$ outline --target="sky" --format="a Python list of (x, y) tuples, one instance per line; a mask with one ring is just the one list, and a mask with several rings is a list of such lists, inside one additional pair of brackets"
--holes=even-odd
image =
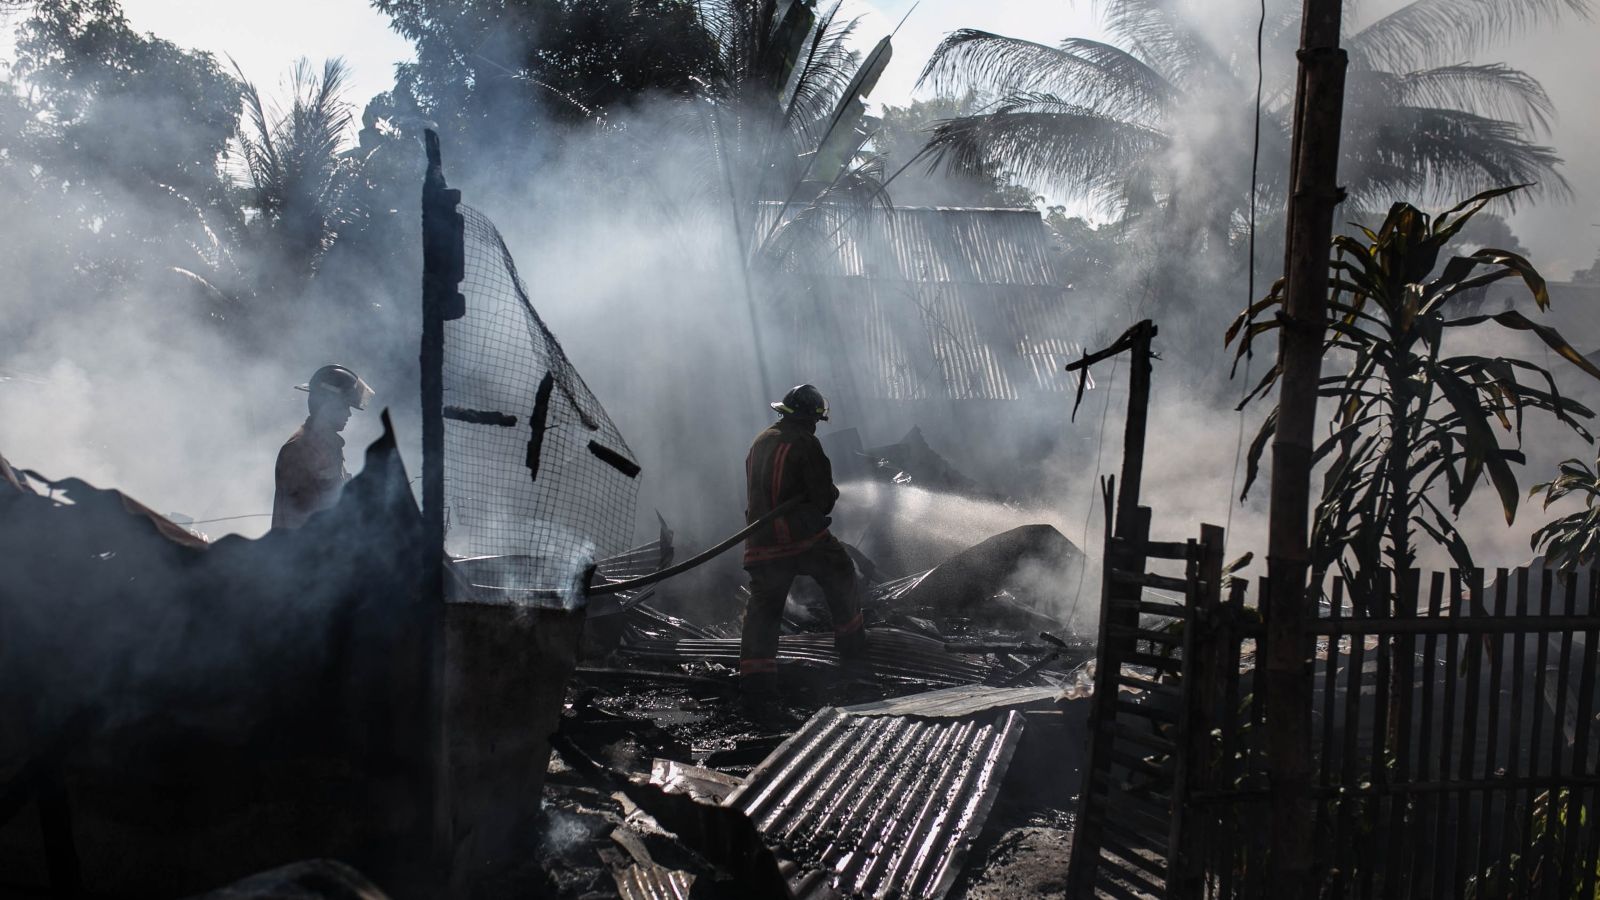
[[(364, 0), (126, 0), (123, 8), (136, 28), (151, 31), (178, 44), (233, 56), (245, 74), (271, 98), (296, 58), (303, 55), (316, 61), (341, 54), (352, 68), (351, 96), (359, 102), (390, 87), (393, 65), (410, 57), (411, 49)], [(1600, 242), (1600, 153), (1600, 117), (1593, 98), (1594, 85), (1600, 82), (1600, 55), (1593, 52), (1600, 34), (1600, 23), (1571, 22), (1559, 29), (1547, 29), (1512, 42), (1493, 55), (1542, 79), (1561, 113), (1549, 139), (1567, 162), (1564, 170), (1575, 192), (1570, 202), (1550, 201), (1514, 214), (1511, 225), (1547, 276), (1562, 278), (1594, 261)], [(875, 103), (902, 104), (910, 100), (922, 64), (943, 36), (956, 28), (971, 27), (1047, 43), (1069, 36), (1104, 38), (1094, 4), (1088, 0), (882, 0), (848, 0), (849, 11), (863, 15), (862, 34), (885, 33), (910, 12), (894, 41), (894, 58), (871, 98)], [(1378, 0), (1371, 9), (1378, 13), (1398, 0)]]

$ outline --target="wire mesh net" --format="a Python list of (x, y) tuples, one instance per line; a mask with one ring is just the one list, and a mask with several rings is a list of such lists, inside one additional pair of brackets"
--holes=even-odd
[(487, 216), (463, 204), (465, 317), (445, 322), (443, 373), (444, 397), (444, 481), (447, 553), (458, 558), (499, 557), (490, 566), (478, 566), (498, 588), (517, 590), (564, 590), (589, 561), (622, 552), (632, 541), (639, 469), (626, 442), (536, 312), (501, 236)]

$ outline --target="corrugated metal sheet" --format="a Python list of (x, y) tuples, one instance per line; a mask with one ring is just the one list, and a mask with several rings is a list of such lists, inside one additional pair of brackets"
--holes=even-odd
[(621, 900), (688, 900), (694, 880), (693, 874), (652, 864), (635, 864), (624, 869), (612, 871)]
[(836, 708), (818, 713), (756, 769), (726, 804), (748, 815), (766, 840), (790, 861), (827, 872), (826, 886), (846, 897), (939, 898), (947, 892), (960, 870), (971, 844), (984, 825), (1022, 731), (1025, 719), (1019, 712), (998, 710), (958, 719), (849, 715)]
[[(792, 332), (813, 337), (789, 348), (800, 371), (829, 371), (849, 378), (861, 396), (895, 400), (1011, 400), (1037, 393), (1075, 391), (1077, 381), (1062, 369), (1082, 354), (1082, 334), (1070, 313), (1069, 290), (1041, 217), (1033, 210), (904, 208), (866, 213), (847, 208), (825, 210), (807, 226), (824, 239), (824, 250), (802, 255), (804, 269), (777, 276), (782, 307), (808, 325)], [(760, 217), (770, 224), (778, 205), (763, 205)]]
[[(869, 656), (878, 677), (885, 680), (947, 685), (961, 685), (982, 682), (992, 673), (992, 667), (976, 663), (962, 655), (946, 652), (942, 641), (894, 628), (868, 628)], [(707, 639), (647, 640), (624, 644), (620, 652), (630, 656), (678, 661), (708, 660), (736, 666), (739, 658), (740, 641), (737, 637)], [(779, 640), (778, 664), (799, 663), (832, 666), (839, 665), (831, 634), (782, 635)]]
[(845, 707), (843, 711), (849, 715), (868, 716), (884, 715), (935, 718), (954, 718), (970, 716), (996, 709), (1047, 706), (1062, 698), (1062, 689), (1054, 686), (1003, 688), (974, 685), (949, 688)]

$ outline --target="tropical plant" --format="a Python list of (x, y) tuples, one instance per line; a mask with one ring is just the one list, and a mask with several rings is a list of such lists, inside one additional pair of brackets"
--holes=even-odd
[[(1313, 527), (1312, 566), (1319, 577), (1337, 565), (1358, 598), (1377, 597), (1385, 564), (1403, 579), (1415, 563), (1414, 528), (1443, 545), (1460, 568), (1472, 568), (1471, 551), (1452, 522), (1484, 479), (1493, 485), (1508, 524), (1513, 521), (1521, 495), (1513, 468), (1525, 462), (1521, 448), (1523, 419), (1530, 410), (1547, 413), (1588, 441), (1593, 439), (1580, 422), (1594, 413), (1560, 393), (1551, 372), (1526, 360), (1508, 356), (1446, 355), (1450, 331), (1490, 323), (1533, 334), (1580, 371), (1600, 380), (1600, 369), (1580, 354), (1554, 329), (1536, 323), (1514, 308), (1493, 314), (1456, 316), (1456, 304), (1474, 290), (1508, 278), (1519, 279), (1541, 311), (1551, 303), (1544, 281), (1527, 258), (1492, 248), (1452, 258), (1434, 275), (1441, 249), (1490, 201), (1519, 189), (1512, 187), (1483, 192), (1433, 218), (1406, 203), (1396, 203), (1379, 229), (1334, 238), (1325, 355), (1349, 363), (1344, 373), (1322, 377), (1319, 394), (1335, 404), (1328, 435), (1314, 451), (1314, 462), (1327, 462)], [(1227, 342), (1237, 341), (1236, 363), (1251, 353), (1258, 338), (1282, 327), (1283, 283), (1280, 279), (1267, 296), (1243, 311), (1227, 332)], [(1248, 451), (1245, 495), (1255, 479), (1262, 453), (1276, 428), (1277, 411), (1270, 412)], [(1280, 375), (1275, 365), (1239, 406), (1267, 393)], [(1495, 426), (1512, 441), (1503, 446)]]
[(341, 59), (326, 60), (318, 73), (304, 57), (294, 65), (289, 78), (289, 104), (284, 110), (265, 105), (255, 85), (243, 79), (246, 122), (239, 139), (245, 212), (244, 228), (252, 245), (269, 257), (263, 261), (262, 290), (271, 294), (303, 286), (352, 214), (350, 191), (358, 176), (361, 160), (347, 144), (353, 121), (353, 109), (343, 96), (349, 72)]
[(1591, 566), (1600, 550), (1600, 479), (1600, 460), (1593, 469), (1580, 459), (1572, 458), (1559, 463), (1559, 475), (1550, 481), (1537, 484), (1530, 489), (1530, 498), (1544, 493), (1543, 506), (1547, 510), (1552, 503), (1571, 495), (1582, 496), (1585, 509), (1554, 520), (1540, 527), (1531, 535), (1530, 544), (1535, 553), (1542, 548), (1547, 561), (1569, 569)]
[[(986, 110), (945, 122), (928, 143), (933, 162), (964, 170), (1001, 160), (1011, 177), (1067, 196), (1087, 197), (1117, 209), (1166, 202), (1185, 210), (1186, 219), (1221, 233), (1249, 200), (1241, 167), (1219, 167), (1211, 161), (1238, 156), (1238, 132), (1216, 123), (1248, 120), (1255, 91), (1255, 22), (1217, 41), (1214, 18), (1169, 0), (1107, 0), (1105, 24), (1115, 43), (1070, 37), (1053, 47), (973, 29), (954, 32), (935, 50), (921, 81), (942, 91), (976, 88), (996, 98)], [(1504, 64), (1461, 61), (1512, 33), (1569, 13), (1588, 14), (1589, 0), (1414, 0), (1346, 35), (1349, 62), (1340, 175), (1355, 202), (1380, 206), (1396, 195), (1452, 196), (1484, 184), (1539, 182), (1547, 193), (1565, 191), (1554, 150), (1536, 143), (1554, 113), (1550, 100), (1536, 78)], [(1262, 177), (1270, 199), (1281, 199), (1286, 176), (1293, 85), (1282, 82), (1264, 86)], [(1263, 24), (1266, 48), (1291, 47), (1299, 19), (1288, 0), (1276, 0)], [(1293, 71), (1269, 59), (1266, 71)]]

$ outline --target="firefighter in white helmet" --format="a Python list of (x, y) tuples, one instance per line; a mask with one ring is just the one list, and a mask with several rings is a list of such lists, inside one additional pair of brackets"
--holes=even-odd
[(363, 380), (343, 366), (327, 365), (317, 370), (308, 383), (296, 387), (308, 393), (309, 415), (303, 424), (280, 449), (275, 465), (275, 491), (272, 528), (295, 528), (301, 526), (313, 513), (334, 506), (349, 475), (344, 465), (342, 432), (353, 410), (364, 410), (373, 392)]

